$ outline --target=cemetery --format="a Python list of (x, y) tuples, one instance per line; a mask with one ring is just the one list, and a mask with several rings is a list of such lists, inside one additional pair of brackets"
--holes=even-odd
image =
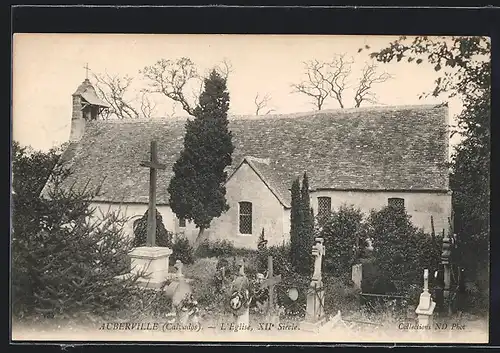
[[(402, 270), (407, 279), (415, 271), (414, 281), (398, 281), (397, 270), (385, 276), (380, 270), (399, 266), (394, 262), (386, 267), (362, 239), (352, 240), (367, 234), (361, 223), (354, 226), (355, 234), (330, 234), (331, 224), (335, 219), (334, 213), (330, 220), (317, 220), (311, 235), (309, 251), (300, 255), (305, 259), (309, 258), (305, 270), (294, 269), (291, 244), (268, 247), (263, 228), (256, 251), (236, 248), (227, 241), (205, 241), (195, 249), (179, 235), (168, 234), (171, 238), (158, 241), (171, 246), (157, 246), (157, 230), (165, 228), (155, 216), (156, 170), (162, 168), (156, 157), (156, 144), (153, 140), (150, 147), (151, 159), (140, 164), (150, 169), (150, 200), (146, 227), (137, 227), (133, 245), (126, 253), (126, 269), (114, 277), (115, 285), (135, 288), (126, 311), (107, 312), (103, 317), (95, 317), (93, 313), (79, 313), (75, 316), (80, 320), (84, 317), (93, 319), (84, 321), (97, 329), (105, 318), (124, 325), (150, 321), (167, 322), (173, 331), (201, 327), (227, 332), (265, 331), (313, 333), (342, 329), (352, 333), (394, 330), (416, 327), (428, 335), (436, 334), (434, 327), (453, 321), (453, 327), (464, 327), (467, 296), (463, 288), (462, 269), (452, 261), (456, 240), (452, 232), (440, 236), (421, 234), (410, 226), (408, 237), (420, 238), (420, 242), (400, 244), (400, 248), (412, 244), (416, 247)], [(387, 206), (386, 211), (390, 222), (405, 215), (404, 209)], [(339, 236), (352, 238), (347, 253), (338, 246)], [(345, 207), (337, 212), (352, 213), (352, 208)], [(371, 228), (378, 227), (372, 214)], [(413, 256), (429, 255), (428, 261)], [(391, 232), (390, 223), (385, 230)], [(399, 237), (402, 229), (396, 229)], [(330, 246), (328, 241), (338, 242)], [(468, 325), (472, 320), (467, 316)]]

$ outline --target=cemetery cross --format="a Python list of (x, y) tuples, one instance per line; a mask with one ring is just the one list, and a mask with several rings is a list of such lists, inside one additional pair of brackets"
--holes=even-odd
[(155, 246), (156, 230), (156, 189), (157, 169), (165, 169), (165, 165), (159, 163), (157, 156), (157, 145), (156, 141), (151, 141), (150, 148), (150, 160), (141, 162), (140, 166), (146, 167), (150, 169), (149, 186), (149, 199), (148, 216), (147, 237), (146, 246), (153, 247)]
[(87, 64), (83, 67), (86, 69), (86, 79), (88, 79), (88, 73), (90, 69), (89, 70), (88, 63), (85, 63)]
[(273, 273), (273, 260), (272, 256), (268, 256), (268, 274), (267, 278), (261, 285), (261, 289), (266, 288), (268, 288), (269, 293), (268, 306), (268, 314), (272, 314), (271, 313), (274, 308), (274, 286), (279, 283), (281, 282), (281, 275), (274, 276)]

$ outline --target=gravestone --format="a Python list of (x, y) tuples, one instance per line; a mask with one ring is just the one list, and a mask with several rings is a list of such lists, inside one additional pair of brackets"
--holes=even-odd
[(176, 321), (182, 324), (185, 324), (195, 319), (198, 311), (197, 302), (193, 297), (193, 291), (191, 286), (182, 271), (183, 269), (183, 263), (179, 260), (177, 260), (174, 266), (177, 270), (170, 283), (165, 289), (166, 296), (172, 300), (172, 315), (175, 316)]
[(420, 295), (420, 299), (419, 304), (415, 311), (418, 316), (418, 321), (420, 325), (425, 326), (432, 325), (433, 314), (436, 304), (433, 300), (429, 292), (428, 283), (428, 278), (429, 276), (427, 268), (424, 271), (424, 286), (422, 294)]
[(352, 281), (353, 281), (356, 288), (361, 289), (362, 279), (362, 264), (355, 264), (352, 266), (352, 270), (351, 277)]
[(237, 327), (241, 328), (249, 326), (249, 321), (250, 293), (250, 286), (249, 281), (245, 273), (243, 259), (239, 264), (239, 272), (237, 276), (233, 281), (230, 288), (229, 302), (229, 306), (232, 312), (233, 318)]
[(281, 275), (274, 276), (273, 265), (273, 260), (272, 256), (268, 256), (268, 275), (266, 279), (261, 283), (260, 288), (262, 289), (267, 288), (269, 295), (268, 302), (267, 315), (271, 318), (276, 319), (276, 312), (275, 308), (276, 300), (274, 289), (275, 285), (281, 282)]
[(312, 249), (312, 254), (315, 258), (314, 267), (314, 272), (307, 293), (306, 316), (301, 325), (301, 329), (307, 331), (317, 331), (327, 320), (324, 310), (325, 291), (322, 280), (322, 259), (325, 254), (324, 239), (322, 238), (315, 238), (315, 243)]

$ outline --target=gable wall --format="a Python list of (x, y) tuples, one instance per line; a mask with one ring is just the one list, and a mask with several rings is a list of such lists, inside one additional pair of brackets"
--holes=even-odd
[[(289, 233), (289, 228), (285, 227), (286, 222), (285, 212), (284, 208), (278, 200), (259, 177), (247, 163), (243, 163), (226, 184), (226, 198), (230, 208), (227, 212), (217, 219), (214, 219), (210, 228), (212, 238), (227, 239), (233, 242), (234, 246), (253, 249), (257, 248), (258, 238), (263, 227), (265, 231), (265, 237), (268, 241), (268, 246), (282, 243), (285, 236), (285, 232)], [(238, 203), (242, 201), (252, 202), (253, 222), (252, 227), (253, 235), (239, 235), (239, 210)]]
[(353, 205), (361, 209), (367, 216), (372, 208), (378, 210), (387, 205), (388, 198), (395, 197), (403, 198), (405, 201), (405, 206), (406, 210), (411, 217), (412, 223), (427, 232), (431, 232), (431, 224), (430, 217), (433, 216), (435, 229), (436, 232), (441, 232), (443, 228), (448, 233), (448, 217), (451, 217), (451, 193), (412, 192), (358, 191), (317, 191), (311, 193), (311, 205), (316, 215), (318, 208), (318, 197), (323, 196), (331, 197), (332, 203), (332, 209), (337, 210), (342, 204)]

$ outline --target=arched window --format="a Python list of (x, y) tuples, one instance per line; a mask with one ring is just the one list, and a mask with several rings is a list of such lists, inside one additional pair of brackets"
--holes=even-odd
[(252, 203), (250, 202), (242, 201), (244, 202), (239, 202), (239, 233), (242, 234), (252, 234)]

